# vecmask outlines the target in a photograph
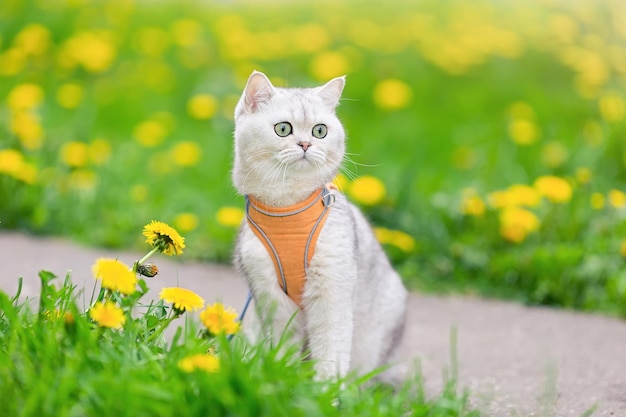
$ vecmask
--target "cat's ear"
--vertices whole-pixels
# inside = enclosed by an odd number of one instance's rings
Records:
[[[323,86],[319,88],[318,93],[326,104],[333,109],[337,107],[340,98],[345,85],[345,76],[341,76],[333,79],[328,82]]]
[[[248,80],[243,94],[242,101],[246,112],[254,113],[260,105],[268,101],[275,93],[275,89],[266,75],[261,72],[253,71]]]

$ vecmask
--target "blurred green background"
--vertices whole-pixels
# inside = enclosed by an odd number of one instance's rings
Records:
[[[302,2],[269,1],[3,0],[0,6],[0,228],[66,236],[94,245],[130,248],[141,244],[140,228],[154,218],[167,222],[187,238],[186,258],[228,262],[243,203],[230,184],[234,106],[252,69],[265,71],[277,86],[313,86],[347,73],[347,85],[338,111],[348,133],[349,160],[337,182],[369,216],[381,241],[411,288],[467,292],[609,313],[626,317],[626,38],[626,7],[621,0],[575,2],[554,0],[394,1],[381,5],[353,0]]]

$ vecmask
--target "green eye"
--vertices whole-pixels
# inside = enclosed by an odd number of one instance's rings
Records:
[[[292,125],[288,122],[280,122],[275,125],[274,128],[276,134],[281,137],[285,137],[291,134],[292,132]]]
[[[312,132],[313,136],[320,139],[325,137],[327,134],[327,126],[323,124],[318,124],[313,127],[313,128]]]

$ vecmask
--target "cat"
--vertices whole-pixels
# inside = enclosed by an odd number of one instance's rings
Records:
[[[254,71],[250,76],[235,110],[233,184],[239,193],[246,196],[248,215],[240,227],[234,250],[234,263],[239,272],[245,277],[255,300],[260,321],[272,330],[270,337],[278,338],[288,324],[315,364],[316,377],[322,381],[346,376],[350,372],[367,373],[387,363],[402,338],[405,322],[407,292],[399,276],[393,268],[363,214],[338,190],[327,186],[339,172],[345,153],[345,132],[335,112],[345,85],[345,77],[334,78],[322,86],[313,88],[275,88],[264,73]],[[322,201],[324,209],[328,205],[310,262],[295,255],[292,260],[303,263],[306,275],[301,292],[295,302],[288,290],[292,283],[281,280],[276,257],[251,218],[250,210],[283,209],[310,200]],[[289,238],[291,231],[286,228],[279,232]],[[289,262],[290,254],[285,255],[283,250],[283,263]]]

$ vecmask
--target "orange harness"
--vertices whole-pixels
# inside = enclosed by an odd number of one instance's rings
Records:
[[[264,245],[273,261],[279,284],[285,293],[300,307],[307,270],[315,251],[315,247],[319,234],[323,227],[330,209],[334,202],[335,196],[328,190],[335,187],[331,185],[318,190],[305,200],[300,203],[286,207],[274,207],[263,204],[250,196],[246,196],[246,215],[248,223],[255,234]]]

